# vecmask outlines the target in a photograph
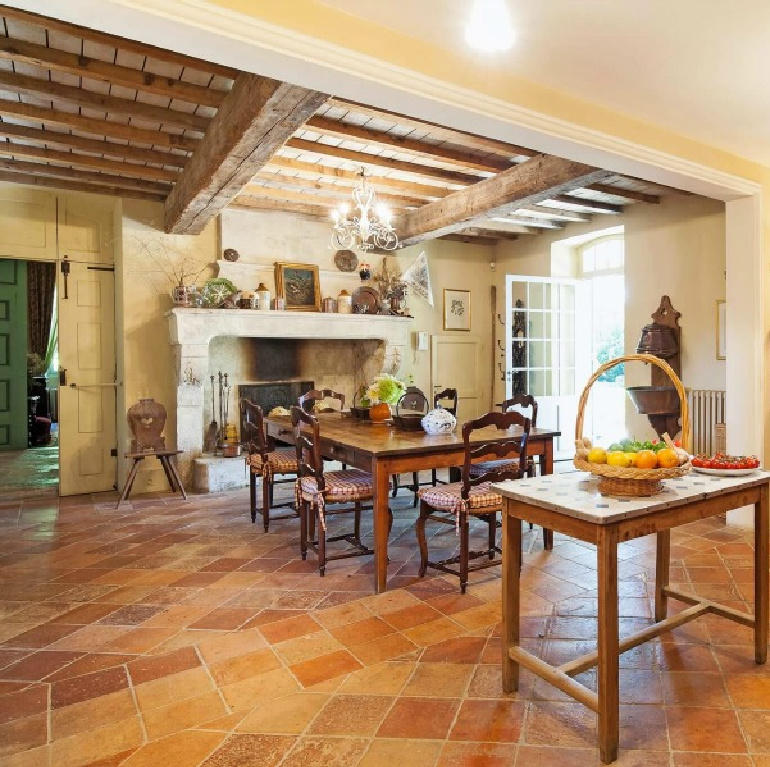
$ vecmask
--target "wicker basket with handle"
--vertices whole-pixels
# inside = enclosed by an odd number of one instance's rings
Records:
[[[662,490],[662,480],[680,477],[689,473],[692,467],[690,461],[675,467],[648,469],[614,466],[589,462],[586,458],[589,447],[582,436],[585,410],[591,387],[605,372],[616,366],[626,362],[639,361],[655,365],[668,375],[679,397],[682,428],[682,444],[685,449],[689,433],[689,414],[684,386],[674,370],[664,361],[650,354],[629,354],[609,361],[598,368],[587,382],[579,400],[576,424],[576,454],[573,462],[576,468],[599,476],[599,492],[604,495],[641,496],[650,496]],[[674,446],[667,434],[664,438],[670,448]]]

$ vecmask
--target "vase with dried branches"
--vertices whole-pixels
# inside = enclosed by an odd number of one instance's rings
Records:
[[[388,268],[387,258],[383,258],[381,265],[380,270],[372,276],[372,281],[375,285],[380,297],[382,304],[381,311],[384,313],[396,313],[401,309],[403,309],[407,291],[407,284],[403,281],[401,273],[397,269],[393,270]]]
[[[204,262],[200,254],[194,250],[184,248],[175,244],[170,236],[162,235],[145,237],[132,237],[132,246],[138,266],[156,285],[159,291],[170,295],[176,306],[187,307],[200,306],[200,294],[196,285],[201,276],[209,269],[210,263]]]

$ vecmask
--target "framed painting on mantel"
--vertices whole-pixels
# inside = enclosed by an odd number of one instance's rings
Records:
[[[320,311],[321,307],[319,276],[318,265],[293,263],[275,262],[275,280],[277,296],[285,299],[287,310],[304,311]]]
[[[444,305],[443,330],[471,331],[471,320],[470,291],[466,290],[444,289],[443,293],[444,299]]]

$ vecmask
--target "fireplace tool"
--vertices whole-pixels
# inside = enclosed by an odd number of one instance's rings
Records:
[[[241,447],[237,439],[237,431],[235,425],[229,425],[229,416],[230,396],[232,387],[227,383],[227,374],[225,374],[225,381],[223,389],[223,430],[224,438],[222,446],[222,453],[224,457],[234,457],[240,455]]]
[[[211,374],[212,400],[212,420],[207,429],[204,441],[204,452],[211,452],[216,453],[218,445],[219,427],[216,417],[215,409],[216,407],[215,376]]]

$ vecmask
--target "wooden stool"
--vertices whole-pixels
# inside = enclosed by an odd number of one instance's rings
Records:
[[[125,453],[125,458],[132,458],[134,462],[128,475],[120,498],[115,508],[119,508],[122,502],[128,499],[141,462],[147,457],[156,457],[160,461],[172,490],[180,492],[186,501],[187,497],[172,457],[180,454],[184,451],[159,449]]]

